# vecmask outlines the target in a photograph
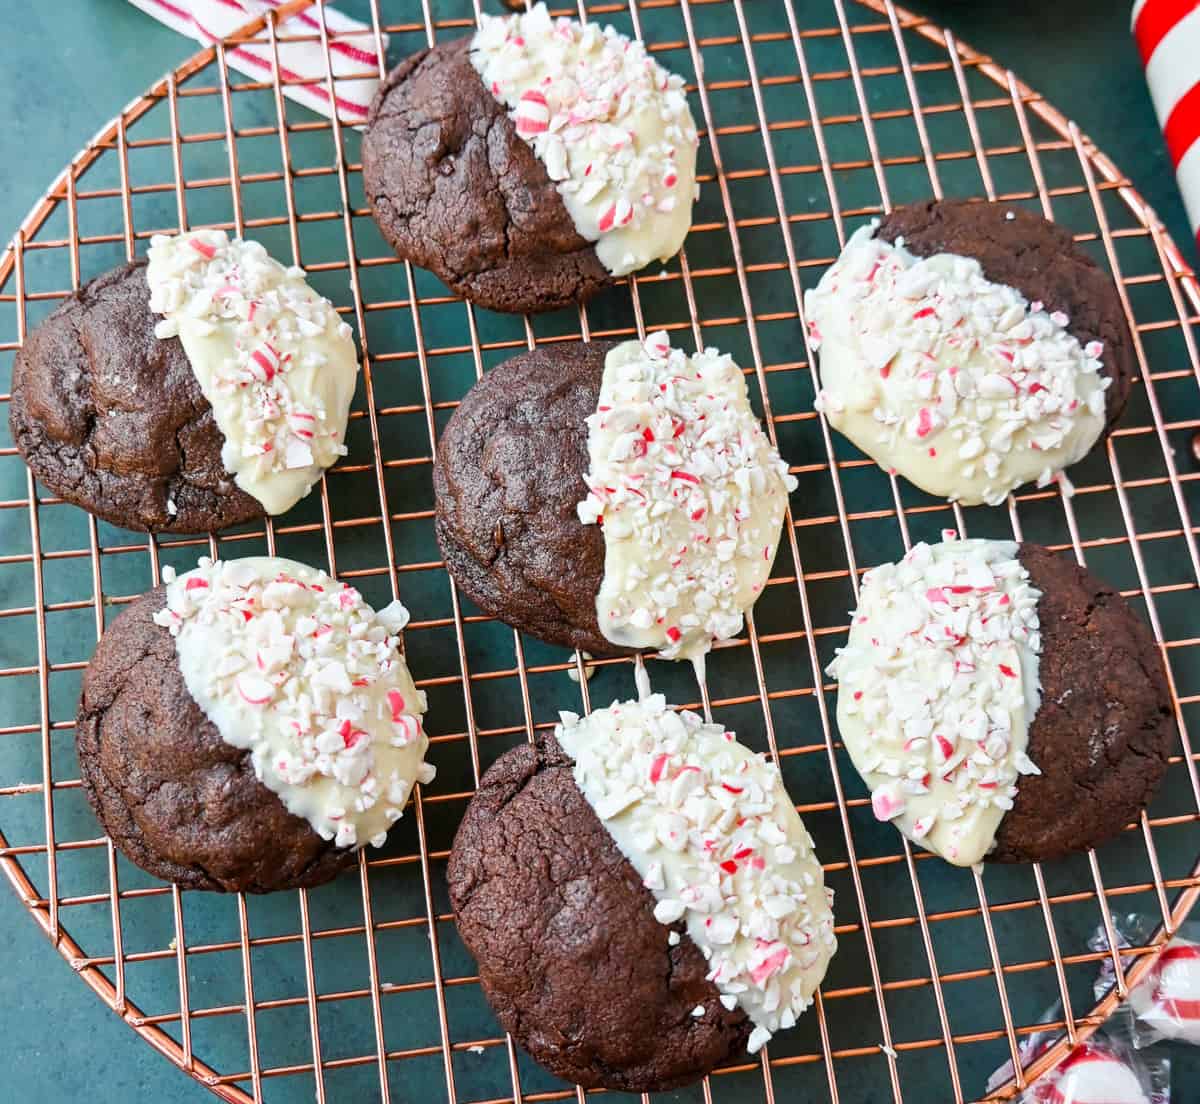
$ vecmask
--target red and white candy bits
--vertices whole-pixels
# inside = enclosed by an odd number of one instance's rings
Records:
[[[744,376],[730,357],[710,348],[690,357],[670,346],[666,333],[658,330],[641,342],[622,343],[607,354],[597,411],[589,417],[588,496],[577,508],[584,524],[602,524],[605,541],[605,573],[597,601],[598,623],[606,638],[622,646],[658,648],[664,657],[697,658],[709,650],[712,641],[731,638],[741,631],[744,613],[760,596],[772,567],[789,493],[797,485],[750,408]]]
[[[1047,313],[1040,303],[1029,303],[1016,289],[987,280],[977,259],[948,254],[919,259],[902,246],[875,237],[875,224],[859,228],[817,286],[806,293],[805,303],[812,347],[819,350],[820,384],[816,405],[838,429],[886,469],[896,471],[927,492],[969,504],[1003,502],[1009,492],[1032,480],[1044,487],[1086,455],[1104,428],[1107,378],[1100,373],[1103,345],[1096,340],[1085,347],[1066,329],[1069,319],[1060,312]]]
[[[681,921],[709,963],[708,979],[716,985],[724,1008],[742,1007],[755,1025],[748,1047],[753,1054],[779,1029],[787,1029],[811,1003],[836,947],[831,901],[811,840],[782,784],[777,767],[735,741],[734,734],[691,713],[671,711],[662,695],[649,695],[639,702],[616,703],[585,718],[564,712],[554,735],[575,762],[574,777],[582,793],[656,899],[655,918],[668,927]]]
[[[690,226],[690,211],[696,194],[695,160],[698,138],[681,79],[656,64],[642,45],[606,27],[551,17],[541,1],[526,12],[503,17],[483,15],[471,48],[471,60],[491,95],[508,107],[517,133],[531,145],[557,188],[580,236],[595,242],[598,258],[614,274],[623,275],[677,252]]]
[[[401,815],[414,781],[431,782],[435,769],[422,761],[428,742],[421,725],[426,696],[415,688],[394,635],[408,619],[398,602],[375,614],[355,589],[305,565],[269,556],[227,561],[201,560],[197,569],[180,576],[165,568],[166,603],[153,620],[171,632],[188,691],[228,744],[250,751],[256,775],[295,815],[304,817],[321,836],[343,847],[383,844],[388,829]]]
[[[866,573],[847,642],[828,669],[839,681],[837,723],[848,753],[872,792],[872,808],[877,819],[892,821],[909,837],[960,866],[980,861],[991,847],[1004,812],[1012,807],[1019,775],[1039,772],[1026,753],[1028,730],[1039,703],[1037,667],[1041,646],[1037,608],[1040,593],[1030,585],[1012,542],[978,540],[954,541],[952,533],[939,545],[918,544],[897,564],[884,564]]]
[[[343,440],[357,373],[357,356],[351,332],[331,304],[306,285],[304,271],[279,265],[257,241],[229,240],[223,231],[199,230],[172,237],[157,234],[152,240],[147,271],[151,310],[164,316],[154,330],[159,339],[179,337],[225,441],[221,459],[240,487],[260,501],[270,514],[283,513],[308,492],[323,470],[345,454]]]

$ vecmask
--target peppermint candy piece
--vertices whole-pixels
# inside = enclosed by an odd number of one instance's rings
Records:
[[[518,135],[530,144],[548,172],[580,236],[595,243],[597,257],[612,274],[620,276],[677,253],[689,228],[692,204],[696,195],[695,162],[698,137],[681,78],[666,71],[649,56],[643,45],[609,28],[551,17],[543,1],[526,12],[502,17],[483,15],[471,45],[471,62],[494,98],[507,107]]]
[[[667,926],[681,921],[709,963],[708,979],[717,987],[727,1008],[740,1006],[755,1024],[748,1046],[754,1053],[779,1029],[791,1027],[810,1003],[836,947],[831,901],[812,842],[782,784],[777,767],[735,741],[735,735],[688,712],[674,713],[659,694],[641,700],[617,703],[583,718],[564,712],[555,739],[574,762],[575,783],[656,900],[654,919]]]
[[[433,780],[433,768],[422,760],[429,743],[421,724],[426,696],[415,687],[391,628],[403,619],[393,607],[376,616],[355,589],[305,565],[281,558],[254,557],[231,561],[202,560],[196,569],[178,577],[165,571],[166,603],[153,620],[172,634],[187,689],[227,743],[249,751],[256,776],[295,815],[305,818],[317,833],[341,847],[381,846],[392,823],[399,819],[414,782]]]

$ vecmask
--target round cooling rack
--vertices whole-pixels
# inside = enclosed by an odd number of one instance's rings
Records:
[[[1191,513],[1200,499],[1200,465],[1190,445],[1200,425],[1200,366],[1193,334],[1200,288],[1154,214],[1090,140],[1014,76],[921,19],[884,1],[633,0],[569,9],[645,38],[661,63],[687,77],[700,133],[701,196],[685,254],[599,296],[586,310],[525,319],[474,310],[392,255],[371,222],[360,185],[358,133],[285,101],[279,78],[248,82],[224,65],[237,41],[279,42],[276,15],[196,55],[107,125],[40,199],[0,262],[0,371],[5,379],[25,334],[75,286],[140,252],[153,232],[210,224],[248,235],[304,267],[356,331],[364,357],[344,458],[312,495],[275,524],[198,539],[150,538],[111,527],[40,491],[0,428],[0,865],[28,910],[88,986],[151,1045],[226,1101],[546,1101],[584,1095],[544,1073],[498,1031],[454,927],[443,879],[447,848],[481,772],[506,749],[553,725],[559,711],[634,693],[628,661],[592,662],[515,634],[456,595],[433,539],[431,457],[444,420],[481,372],[532,343],[669,330],[676,345],[713,344],[736,356],[772,435],[800,482],[769,588],[741,638],[714,653],[699,691],[687,666],[650,662],[651,681],[674,702],[704,709],[779,762],[835,889],[840,947],[814,1009],[760,1053],[673,1097],[685,1101],[963,1101],[1014,1097],[1022,1075],[985,1097],[987,1080],[1048,1017],[1064,1036],[1025,1076],[1043,1070],[1103,1020],[1186,916],[1200,889],[1200,791],[1188,733],[1200,699],[1200,560]],[[358,871],[316,891],[251,898],[180,892],[129,865],[100,833],[79,785],[72,733],[81,672],[117,608],[160,580],[162,566],[272,552],[328,567],[379,606],[398,594],[413,612],[405,647],[428,700],[435,782],[420,789],[383,850],[362,853]],[[1151,623],[1170,674],[1181,740],[1151,810],[1101,851],[1044,866],[958,870],[915,849],[875,818],[831,725],[833,684],[822,673],[845,634],[861,571],[950,526],[975,536],[1022,537],[1058,547],[1114,583]],[[986,195],[1052,215],[1116,275],[1137,341],[1141,380],[1117,433],[1072,473],[1077,492],[1027,491],[1000,509],[951,507],[885,475],[815,415],[801,300],[856,226],[891,205],[935,195]],[[438,38],[468,34],[478,13],[471,0],[376,0],[338,5],[375,28],[354,43],[388,64]],[[1135,911],[1161,923],[1152,943],[1111,954],[1089,950],[1088,939]],[[311,8],[308,39],[330,46],[320,4],[294,0],[280,14]],[[1119,988],[1097,1006],[1091,992],[1101,962],[1111,958]]]

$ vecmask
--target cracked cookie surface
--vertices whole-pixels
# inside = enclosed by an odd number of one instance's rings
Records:
[[[604,638],[597,623],[596,600],[604,574],[605,548],[601,527],[581,524],[575,507],[588,495],[584,479],[589,466],[587,417],[596,410],[606,356],[613,343],[593,342],[540,347],[514,357],[487,373],[467,394],[448,423],[439,442],[434,470],[436,505],[435,531],[447,566],[460,588],[486,612],[539,639],[601,655],[629,654]]]
[[[743,1053],[752,1025],[742,1009],[725,1010],[715,986],[705,979],[707,962],[680,922],[666,927],[653,918],[655,900],[576,786],[570,760],[552,736],[506,752],[485,774],[456,835],[446,875],[460,935],[478,963],[482,987],[501,1024],[549,1071],[579,1085],[634,1092],[665,1090],[695,1081],[722,1062]],[[672,930],[681,936],[676,946],[669,943]],[[703,1016],[691,1014],[703,1004]]]
[[[170,633],[153,622],[153,615],[166,604],[161,586],[134,601],[107,629],[85,674],[76,728],[76,743],[83,787],[102,827],[130,860],[148,872],[189,889],[260,892],[320,885],[356,861],[357,853],[325,841],[302,819],[289,813],[279,798],[256,778],[249,752],[226,743],[187,690]]]
[[[613,281],[590,243],[579,235],[555,187],[533,150],[518,134],[504,107],[484,86],[469,57],[470,38],[463,38],[414,54],[390,72],[371,105],[362,147],[364,188],[379,228],[400,257],[432,271],[455,292],[488,309],[510,312],[539,312],[583,301]]]
[[[1013,807],[1003,816],[989,860],[1011,862],[1042,861],[1099,845],[1136,820],[1161,781],[1176,734],[1161,656],[1148,627],[1126,604],[1119,593],[1067,557],[1028,543],[1019,546],[1019,557],[1040,597],[1038,608],[1042,646],[1039,662],[1041,703],[1029,731],[1028,753],[1042,774],[1022,777]]]
[[[30,334],[14,362],[10,424],[13,440],[36,477],[53,493],[113,524],[139,531],[191,533],[211,531],[263,516],[263,505],[237,487],[221,460],[223,437],[178,338],[157,339],[143,262],[134,262],[100,276],[70,296]]]

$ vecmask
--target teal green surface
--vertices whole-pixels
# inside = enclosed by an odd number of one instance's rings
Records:
[[[0,233],[8,233],[65,163],[108,117],[194,48],[119,0],[68,0],[32,5],[0,0],[0,104],[7,122],[0,132]],[[1012,68],[1084,128],[1109,153],[1156,208],[1192,257],[1184,219],[1126,25],[1127,4],[1068,0],[1055,4],[954,2],[913,5],[956,31],[961,38]],[[5,950],[0,978],[0,1066],[10,1079],[0,1091],[0,1100],[34,1098],[52,1101],[205,1100],[209,1095],[145,1046],[72,977],[70,969],[39,935],[11,894],[0,886],[0,944]],[[390,1047],[438,1045],[432,1000],[425,994],[388,1003],[387,1039]],[[193,964],[193,1003],[241,1002],[240,964],[223,954]],[[322,1033],[328,1057],[361,1052],[354,1042],[372,1029],[360,1002],[343,1002],[322,1009]],[[398,983],[428,975],[405,963],[429,957],[423,928],[391,930],[379,946],[385,980]],[[260,999],[303,992],[297,957],[283,948],[254,957]],[[396,1100],[441,1096],[441,1056],[436,1052],[429,1057],[397,1064],[391,1075]],[[307,1028],[303,1013],[273,1017],[259,1028],[274,1062],[307,1058]],[[880,1085],[882,1059],[839,1062],[838,1079],[844,1098],[861,1102],[891,1099]],[[458,1055],[454,1066],[462,1097],[472,1099],[504,1089],[496,1079],[500,1055]],[[172,935],[161,910],[129,904],[125,911],[127,950],[164,946]],[[314,895],[314,927],[361,923],[361,907],[351,885]],[[404,867],[377,897],[379,916],[406,916],[421,912],[419,877]],[[447,996],[458,1039],[494,1032],[474,986],[453,991]],[[900,1038],[936,1033],[927,999],[901,993],[889,997],[889,1009]],[[943,972],[980,966],[978,935],[949,925],[937,948]],[[245,1039],[228,1040],[201,1022],[196,1027],[196,1050],[222,1069],[246,1067]],[[932,1083],[944,1084],[944,1060],[939,1050],[902,1056],[903,1084],[919,1104],[940,1104],[940,1095],[921,1096],[921,1070],[928,1066]],[[188,925],[213,940],[230,937],[228,902],[187,897]],[[825,1099],[818,1068],[806,1066],[779,1071],[775,1080],[777,1100]],[[251,925],[255,935],[298,930],[294,902],[250,902]],[[744,649],[714,658],[711,675],[714,697],[736,692],[752,675]],[[91,630],[90,611],[54,622],[51,656],[75,658]],[[321,958],[335,969],[339,988],[366,984],[360,943],[347,942]],[[434,401],[458,396],[469,382],[471,367],[461,357],[433,363]],[[334,516],[347,517],[367,512],[374,490],[371,476],[345,477]],[[836,986],[862,984],[866,976],[862,939],[847,938],[830,983]],[[763,657],[774,685],[809,685],[806,658],[767,651]],[[512,689],[508,682],[475,688],[475,707],[481,718],[513,716]],[[544,721],[557,702],[576,692],[561,674],[533,681],[533,713]],[[373,347],[412,348],[402,311],[369,322]],[[699,287],[701,317],[720,317],[736,310],[737,286],[723,282]],[[373,1070],[366,1069],[329,1083],[331,1101],[373,1099]],[[1024,991],[1019,976],[1010,987],[1016,1015],[1027,1022],[1047,1003],[1046,978]],[[751,287],[757,311],[789,310],[790,291],[777,275]],[[962,885],[924,878],[929,910],[970,906]],[[138,974],[138,984],[169,1008],[174,998],[173,963]],[[419,559],[428,554],[428,534],[411,526],[393,526],[398,561]],[[792,629],[799,620],[793,596],[759,613],[760,632]],[[76,547],[81,537],[79,519],[58,510],[44,537],[52,546]],[[474,626],[469,648],[511,656],[511,635],[495,626]],[[756,746],[762,745],[762,719],[757,703],[721,716]],[[996,1023],[994,986],[986,978],[958,990],[979,1004],[978,1027]],[[837,1032],[873,1015],[871,998],[841,1000],[832,1014]],[[380,403],[421,402],[411,374],[382,380]],[[627,298],[608,297],[591,314],[596,327],[629,325]],[[996,1049],[963,1060],[966,1093],[976,1093],[995,1062]],[[996,932],[1004,955],[1036,955],[1024,946],[1026,927],[999,919]],[[6,667],[28,651],[28,627],[7,623],[0,643]],[[790,437],[785,423],[780,445],[793,464],[820,458],[810,435]],[[771,390],[776,411],[802,409],[808,399],[798,378]],[[1193,1059],[1176,1054],[1178,1099],[1189,1101],[1200,1095]],[[305,1101],[312,1099],[312,1080],[290,1079],[272,1087],[268,1100]],[[757,1076],[719,1079],[718,1100],[751,1100]],[[435,581],[406,581],[420,591],[418,617],[444,615]],[[426,814],[433,847],[446,845],[457,807]],[[903,869],[871,885],[871,904],[890,895],[911,896]],[[1028,874],[997,872],[988,881],[1003,896],[1028,894]],[[896,201],[918,198],[927,187],[918,172],[891,176]],[[778,259],[778,231],[771,240],[746,233],[742,243],[751,259]],[[899,944],[912,934],[881,931],[875,936],[882,959],[890,963],[909,952]],[[393,445],[392,455],[416,454],[428,447],[416,418],[399,432],[411,438]],[[749,361],[741,329],[716,327],[704,334]],[[439,932],[447,971],[466,973],[470,966],[450,933]],[[484,315],[485,339],[520,338],[519,322]],[[462,311],[434,308],[423,319],[433,335],[462,323]],[[299,164],[328,162],[328,138],[295,144]],[[780,1043],[780,1054],[812,1050],[815,1034],[811,1021]],[[789,782],[799,800],[809,800],[807,771],[824,770],[824,760],[790,768]],[[711,80],[738,71],[736,46],[729,55],[705,54]],[[374,567],[377,559],[338,539],[340,567]],[[411,0],[381,0],[382,15],[390,21],[419,15],[419,5]],[[626,678],[604,672],[592,684],[598,698],[631,690]],[[86,811],[64,801],[62,830],[86,836]],[[22,541],[23,514],[0,519],[0,546]],[[718,122],[750,118],[745,104],[713,98]],[[74,682],[53,682],[55,717],[69,716]],[[464,762],[448,759],[440,783],[450,788],[470,784]],[[838,569],[840,548],[812,551],[807,570]],[[279,213],[281,198],[267,189],[246,199],[252,211]],[[770,24],[775,0],[747,0],[752,26]],[[886,853],[890,838],[857,831],[861,854]],[[554,1087],[554,1082],[523,1061],[523,1084],[529,1092]],[[99,249],[85,256],[85,278],[116,259],[116,250]],[[860,188],[864,203],[873,202],[870,180],[846,179],[843,201],[849,203]],[[1050,892],[1078,881],[1078,869],[1049,868]],[[127,593],[138,584],[116,567],[105,585],[109,593]],[[280,550],[322,561],[323,546],[299,540]],[[777,361],[789,335],[764,326],[763,341]],[[431,694],[432,705],[450,719],[463,705],[444,692]],[[393,512],[411,489],[400,473],[388,477]],[[1101,551],[1095,562],[1127,581],[1128,557],[1106,559]],[[819,841],[837,839],[835,820],[828,816],[810,825]],[[678,319],[682,308],[666,293],[647,308]],[[1082,504],[1083,537],[1110,530]],[[150,199],[137,212],[144,224],[167,210],[166,200]],[[803,26],[806,11],[819,12],[822,25],[828,25],[828,3],[795,2]],[[709,264],[728,264],[715,235],[705,235]],[[1096,922],[1094,906],[1060,922],[1083,929]],[[525,656],[531,664],[559,659],[560,653],[533,645]],[[803,110],[768,96],[768,110],[793,119]],[[912,136],[890,135],[881,126],[881,140],[913,153]],[[728,164],[735,167],[743,153],[734,137],[721,144]],[[395,853],[411,853],[415,837],[408,817]],[[305,238],[305,260],[323,260],[321,237]],[[846,595],[830,591],[813,595],[820,605],[845,607]],[[48,588],[59,584],[77,594],[79,581],[64,573],[48,577]],[[252,170],[259,151],[267,164],[271,150],[241,149],[244,170]],[[815,233],[810,241],[796,236],[800,253],[830,248]],[[220,164],[220,149],[196,152],[196,166]],[[1176,610],[1159,610],[1165,618],[1192,616],[1195,607],[1181,599]],[[12,577],[0,576],[3,605],[14,605]],[[1049,522],[1032,509],[1026,520],[1030,537]],[[1138,522],[1151,528],[1164,507],[1152,504]],[[864,523],[857,539],[894,541]],[[571,323],[557,318],[538,322],[539,335]],[[85,933],[105,918],[70,917]],[[261,235],[278,251],[286,245],[283,234]],[[124,885],[151,884],[123,868]],[[4,699],[4,717],[29,702]],[[1172,870],[1187,865],[1191,855],[1170,855]],[[664,683],[686,695],[686,681],[664,677]],[[852,892],[843,874],[836,887],[848,903]],[[955,1024],[959,1031],[973,1030],[969,1010]],[[794,211],[806,193],[799,187],[787,197]],[[954,191],[955,165],[946,165],[946,190]],[[441,638],[428,653],[445,656],[447,641]],[[877,481],[859,488],[865,496],[880,494]],[[65,862],[67,881],[86,872]],[[363,244],[369,254],[378,249],[363,227]],[[806,502],[804,514],[816,514],[826,503]],[[366,594],[381,597],[381,580],[374,580]],[[368,296],[382,298],[382,284],[367,287]],[[927,526],[934,531],[945,519],[936,513]],[[455,720],[445,720],[433,730],[454,730]],[[116,530],[104,531],[106,543],[120,540]],[[450,674],[450,668],[420,671],[425,675]],[[313,503],[305,503],[297,512],[308,518]],[[815,42],[813,64],[818,67],[821,42]],[[683,56],[667,60],[690,70]],[[435,286],[420,275],[421,290]],[[488,762],[501,749],[488,746]],[[892,88],[885,102],[898,104]],[[199,213],[208,198],[196,197]],[[339,255],[334,241],[328,259]]]

